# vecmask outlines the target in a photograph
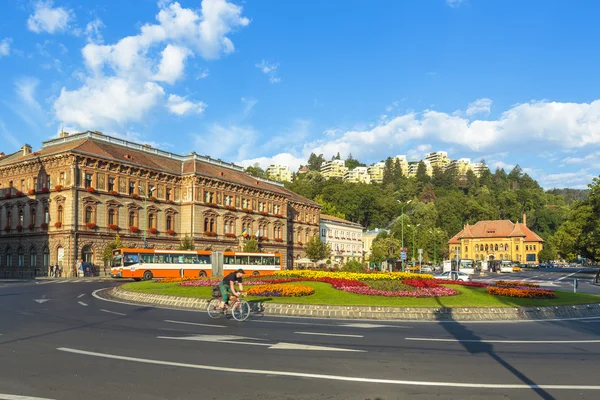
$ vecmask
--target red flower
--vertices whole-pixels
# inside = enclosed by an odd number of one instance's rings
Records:
[[[50,192],[49,188],[45,187],[44,186],[41,190],[41,194],[42,193],[46,194]]]
[[[86,190],[89,193],[95,193],[96,191],[93,187],[89,186],[91,187],[86,187],[85,191]]]
[[[230,238],[235,238],[237,237],[235,233],[227,233],[226,232],[225,237]]]
[[[61,191],[63,188],[63,186],[61,185],[56,185],[55,187],[55,191]]]
[[[204,236],[211,237],[217,237],[217,233],[215,232],[206,231],[205,233],[204,231]]]
[[[167,233],[172,236],[176,234],[176,232],[174,230],[170,229],[166,231],[168,232]]]
[[[113,224],[109,224],[109,228],[112,230],[117,231],[119,229],[118,226],[119,225]]]
[[[157,228],[151,228],[150,227],[149,232],[153,234],[157,234],[158,232]]]
[[[137,233],[139,232],[139,228],[135,226],[130,226],[129,229],[129,231],[133,233]]]
[[[28,194],[29,195],[33,195],[35,194],[35,190],[33,189],[29,189]]]
[[[118,192],[113,190],[112,189],[109,193],[109,194],[114,195],[118,195]]]
[[[40,225],[41,229],[45,230],[48,229],[48,225],[47,223],[43,223]]]
[[[54,224],[55,226],[55,228],[60,229],[62,227],[62,223],[59,221],[58,221]]]
[[[22,231],[23,227],[22,225],[17,225],[16,228],[17,231],[20,232]]]
[[[86,222],[86,227],[90,229],[94,229],[96,226],[96,224],[92,222],[88,222],[87,224]]]
[[[35,226],[33,223],[31,223],[28,225],[28,229],[30,230],[33,230]]]
[[[16,198],[17,197],[23,196],[23,193],[21,191],[17,191],[15,194]]]

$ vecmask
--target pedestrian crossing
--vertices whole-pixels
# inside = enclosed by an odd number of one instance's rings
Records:
[[[48,280],[37,282],[35,283],[39,285],[52,284],[65,284],[82,283],[86,283],[99,282],[102,280],[96,279],[58,279],[54,280]]]

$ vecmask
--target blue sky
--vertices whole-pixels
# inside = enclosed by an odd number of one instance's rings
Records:
[[[41,142],[57,135],[63,125],[68,132],[96,130],[182,154],[193,151],[246,165],[280,163],[296,168],[314,151],[329,157],[339,152],[370,164],[401,153],[418,160],[428,151],[447,150],[452,158],[485,159],[491,168],[521,166],[545,187],[585,187],[600,171],[600,81],[598,77],[600,30],[600,3],[593,1],[439,0],[365,1],[193,0],[80,1],[70,0],[40,1],[17,0],[3,4],[0,20],[0,151],[14,152],[26,142],[39,149]]]

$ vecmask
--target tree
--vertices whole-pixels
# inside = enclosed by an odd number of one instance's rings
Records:
[[[421,189],[430,182],[431,179],[427,173],[427,169],[426,164],[422,161],[420,162],[419,162],[416,174],[416,180],[419,186],[419,189]]]
[[[319,196],[316,196],[314,201],[321,205],[322,205],[321,214],[323,214],[333,216],[339,218],[345,219],[345,215],[337,210],[336,206],[332,203],[328,202],[324,200],[322,195],[317,195]]]
[[[245,172],[253,176],[261,178],[267,178],[265,171],[262,169],[258,163],[256,163],[252,166],[250,166],[246,168]]]
[[[321,166],[325,161],[325,159],[322,154],[317,155],[313,153],[311,153],[308,160],[308,166],[309,170],[314,171],[320,171]]]
[[[373,241],[370,258],[369,257],[370,261],[378,264],[388,258],[397,259],[400,257],[401,244],[399,240],[391,237],[383,239],[377,239]]]
[[[553,244],[546,242],[544,245],[543,249],[538,253],[538,260],[541,262],[548,262],[554,260],[556,260],[556,256],[557,254]]]
[[[426,204],[432,202],[436,201],[435,189],[433,185],[431,184],[427,184],[423,189],[421,195],[419,199],[422,202]]]
[[[195,248],[193,241],[190,237],[186,234],[180,243],[179,248],[179,250],[194,250]]]
[[[250,239],[245,242],[243,249],[243,252],[255,253],[260,252],[258,241],[255,239]]]
[[[306,252],[306,257],[314,263],[321,260],[329,259],[331,256],[331,249],[330,245],[322,242],[318,236],[313,236],[309,241],[307,245]]]
[[[388,185],[393,183],[394,181],[394,162],[392,158],[388,157],[385,162],[385,164],[383,174],[383,179],[382,181],[383,185]]]
[[[345,272],[365,272],[366,268],[364,264],[357,260],[351,259],[346,263],[342,266],[341,270]]]
[[[357,167],[361,166],[365,166],[366,165],[357,160],[353,158],[351,152],[345,161],[345,166],[350,170],[354,169]]]
[[[123,248],[122,243],[119,234],[116,234],[114,240],[106,244],[103,250],[102,255],[102,259],[105,265],[109,264],[111,261],[113,257],[112,253],[114,249]]]

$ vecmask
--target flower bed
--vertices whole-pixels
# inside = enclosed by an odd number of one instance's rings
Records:
[[[471,287],[487,288],[489,285],[485,283],[475,282],[467,282],[459,280],[451,280],[437,279],[433,279],[436,283],[440,284],[453,285],[457,285]]]
[[[343,288],[344,291],[357,294],[374,296],[397,297],[416,297],[420,298],[425,297],[433,297],[452,296],[460,293],[455,289],[441,286],[425,288],[416,288],[415,290],[395,291],[387,291],[374,289],[367,286],[361,287],[349,287]]]
[[[554,291],[550,289],[544,289],[521,287],[499,287],[493,286],[488,288],[487,292],[491,295],[503,296],[507,297],[522,298],[541,299],[543,298],[552,299],[556,297]]]
[[[406,272],[378,273],[365,273],[343,272],[313,271],[315,270],[287,270],[283,271],[275,271],[274,276],[282,277],[313,278],[317,279],[322,278],[333,278],[359,280],[404,280],[408,279],[429,280],[433,279],[432,275],[410,273]]]
[[[260,285],[254,286],[248,289],[247,292],[249,295],[256,296],[281,297],[297,297],[310,295],[314,294],[315,290],[311,286],[301,285],[270,284],[265,285]]]
[[[501,287],[524,287],[539,288],[539,285],[526,282],[518,281],[496,281],[494,285],[494,286]]]

